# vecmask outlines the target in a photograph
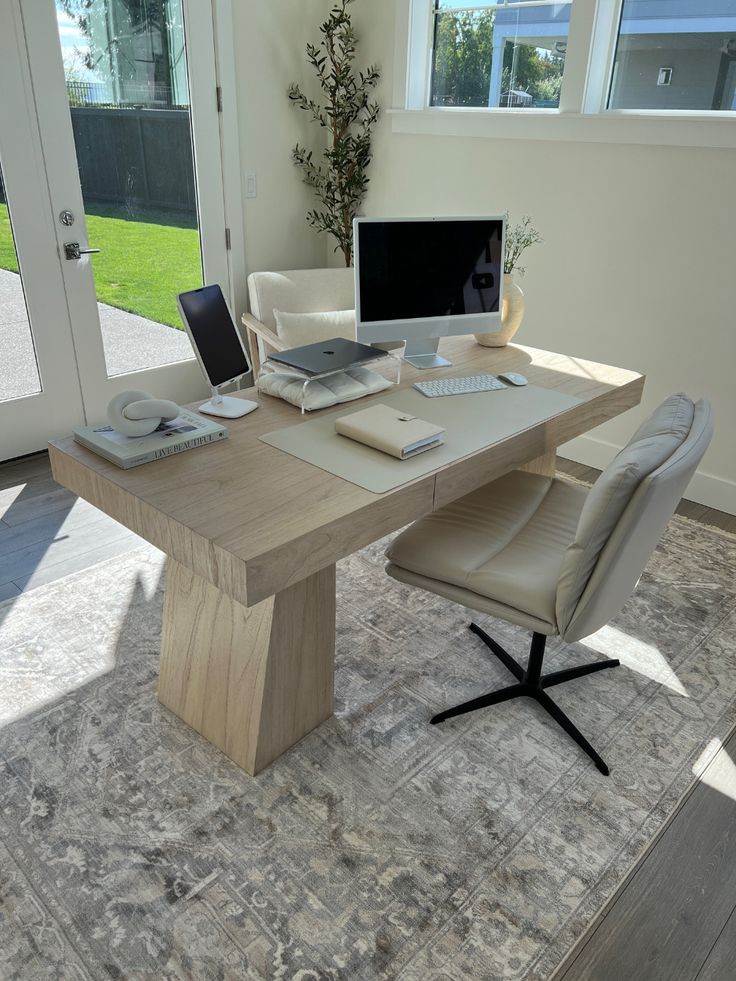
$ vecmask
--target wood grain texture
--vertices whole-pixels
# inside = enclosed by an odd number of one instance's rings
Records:
[[[533,460],[519,468],[524,471],[545,476],[554,477],[557,471],[557,455],[555,450],[551,450],[537,459]]]
[[[46,539],[27,545],[22,544],[6,551],[0,547],[0,584],[11,582],[18,582],[47,567],[79,556],[102,545],[125,541],[133,547],[144,544],[139,538],[125,528],[96,511],[96,519],[84,525],[77,526],[74,540],[70,541],[67,535],[62,532],[50,540]]]
[[[259,441],[260,434],[301,422],[297,409],[279,400],[258,394],[259,411],[228,423],[230,439],[128,471],[120,470],[67,438],[49,446],[55,479],[103,510],[244,605],[254,605],[380,537],[506,473],[552,452],[558,445],[639,403],[644,378],[635,372],[514,345],[499,349],[483,348],[470,338],[454,338],[443,341],[441,349],[455,364],[435,376],[519,370],[534,384],[567,392],[583,400],[557,419],[541,424],[409,484],[380,495],[368,492]],[[420,377],[418,370],[403,366],[402,388]],[[251,390],[239,394],[253,398]]]
[[[0,490],[9,487],[18,487],[30,481],[36,477],[44,478],[50,476],[50,470],[46,450],[0,463]]]
[[[726,981],[733,978],[736,974],[736,909],[735,909],[717,939],[703,966],[697,976],[696,981]]]
[[[46,452],[0,466],[0,557],[0,602],[62,578],[143,544],[141,539],[88,503],[77,498],[53,482],[48,456]]]
[[[241,605],[177,562],[168,560],[162,642],[159,700],[168,708],[253,776],[333,713],[334,692],[335,566],[331,566],[249,609]]]
[[[597,921],[569,960],[555,975],[555,981],[619,981],[623,978],[643,981],[702,981],[701,973],[720,937],[724,946],[710,970],[714,972],[733,935],[725,931],[736,904],[736,862],[732,861],[736,848],[736,734],[721,749],[639,865]],[[708,981],[723,981],[736,975],[731,946],[731,974],[711,974]]]
[[[8,583],[0,585],[0,604],[6,600],[20,596],[21,592],[20,588],[13,583]]]
[[[5,524],[12,525],[22,523],[36,517],[69,507],[74,501],[74,497],[49,476],[33,478],[20,486],[10,486],[0,491],[0,519]]]

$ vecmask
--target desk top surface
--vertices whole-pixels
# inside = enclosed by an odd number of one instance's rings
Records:
[[[557,418],[383,494],[374,494],[259,441],[259,435],[303,421],[297,409],[282,401],[256,393],[260,409],[239,420],[228,420],[229,439],[124,472],[69,438],[52,442],[49,451],[56,479],[246,605],[252,605],[376,539],[527,462],[639,403],[644,379],[637,372],[516,345],[496,349],[481,347],[470,337],[443,339],[440,352],[452,359],[453,367],[431,372],[432,378],[509,370],[521,372],[535,385],[571,394],[582,401]],[[430,374],[402,365],[402,388]],[[239,395],[255,397],[251,389]],[[380,393],[369,400],[380,401]]]

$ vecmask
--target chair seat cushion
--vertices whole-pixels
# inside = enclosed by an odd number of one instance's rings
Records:
[[[387,551],[387,556],[392,564],[419,576],[465,590],[469,593],[519,612],[526,620],[530,617],[547,625],[553,633],[556,624],[555,609],[557,582],[563,557],[574,535],[587,494],[587,489],[561,480],[515,471],[417,522],[395,539]],[[473,608],[471,594],[462,601]],[[474,607],[486,610],[487,604]]]

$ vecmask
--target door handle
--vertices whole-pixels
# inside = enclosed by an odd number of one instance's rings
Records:
[[[102,250],[95,248],[91,248],[81,249],[78,242],[64,243],[65,260],[81,259],[82,255],[98,253]]]

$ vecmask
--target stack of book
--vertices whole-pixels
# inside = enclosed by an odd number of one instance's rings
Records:
[[[74,437],[77,442],[125,470],[213,442],[227,438],[228,432],[224,426],[182,408],[179,416],[173,420],[161,423],[153,433],[142,437],[129,437],[119,433],[109,426],[85,427],[74,430]]]

